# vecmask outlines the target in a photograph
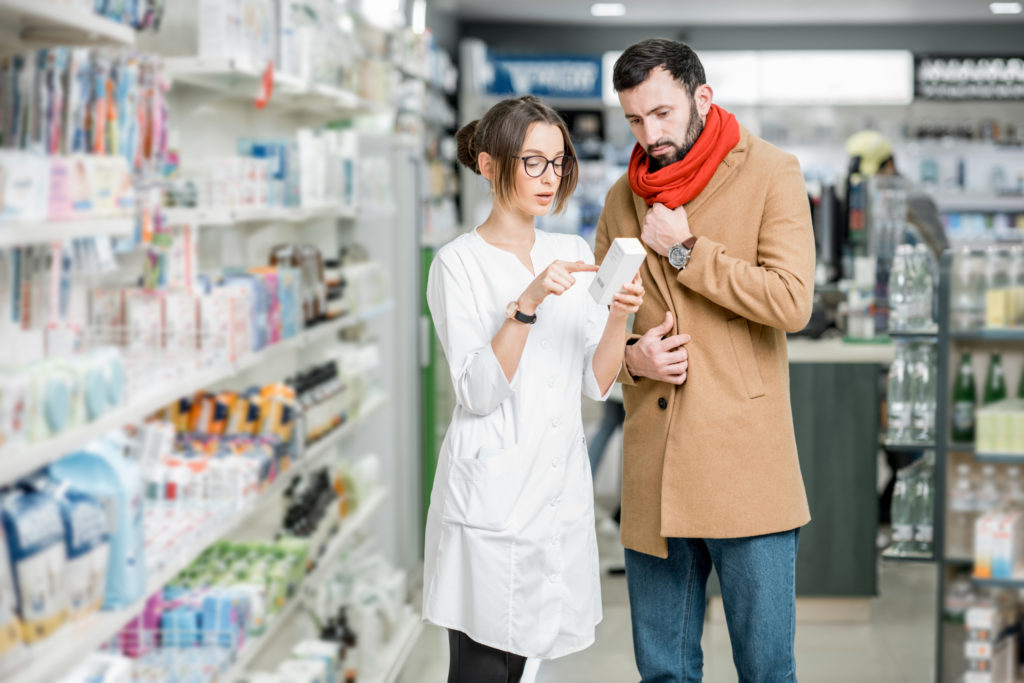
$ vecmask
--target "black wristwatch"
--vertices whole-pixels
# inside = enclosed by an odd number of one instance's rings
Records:
[[[536,313],[531,315],[526,314],[518,310],[518,301],[511,301],[506,308],[506,317],[509,319],[513,319],[519,322],[527,324],[534,324],[537,319]]]

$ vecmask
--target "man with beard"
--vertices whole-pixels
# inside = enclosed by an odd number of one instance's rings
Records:
[[[610,190],[598,225],[595,252],[599,262],[616,236],[640,237],[649,250],[641,273],[648,290],[627,343],[622,374],[625,409],[621,536],[625,551],[636,661],[644,683],[701,681],[703,658],[700,642],[706,602],[706,583],[713,566],[718,573],[738,677],[743,683],[795,681],[795,566],[799,529],[811,519],[797,456],[790,404],[785,332],[803,329],[811,313],[815,249],[805,186],[797,160],[747,131],[730,113],[712,103],[712,93],[697,55],[685,44],[668,40],[646,40],[627,49],[614,65],[613,83],[636,142],[628,172]]]

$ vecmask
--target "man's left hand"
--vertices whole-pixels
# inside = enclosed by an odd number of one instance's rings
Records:
[[[667,257],[670,249],[674,245],[685,241],[690,238],[692,234],[689,227],[685,208],[681,206],[673,210],[660,203],[654,203],[646,214],[643,222],[641,238],[649,247],[662,256]]]

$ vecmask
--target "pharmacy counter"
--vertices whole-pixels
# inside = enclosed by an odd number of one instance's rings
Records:
[[[893,359],[892,344],[844,343],[841,339],[817,340],[789,338],[791,403],[800,462],[813,520],[801,532],[797,569],[797,594],[802,596],[867,597],[877,594],[876,538],[878,521],[877,466],[884,373]]]

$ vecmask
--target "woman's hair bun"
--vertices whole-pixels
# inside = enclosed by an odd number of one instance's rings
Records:
[[[474,141],[480,121],[477,119],[465,125],[459,129],[456,135],[457,149],[457,158],[459,162],[476,173],[480,173],[479,167],[477,161],[479,151]]]

